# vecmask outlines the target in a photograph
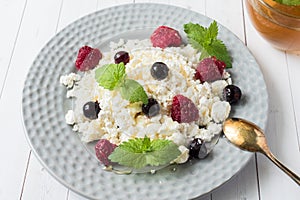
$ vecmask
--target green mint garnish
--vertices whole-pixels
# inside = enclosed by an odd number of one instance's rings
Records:
[[[112,162],[116,162],[123,166],[132,167],[138,169],[148,166],[156,166],[165,165],[176,159],[181,153],[178,148],[176,144],[169,140],[161,139],[157,139],[151,140],[147,137],[142,138],[129,139],[129,141],[121,143],[112,153],[109,158]]]
[[[137,81],[129,79],[126,79],[125,65],[122,61],[120,64],[108,64],[101,67],[96,70],[95,74],[95,78],[99,85],[106,89],[113,90],[119,90],[121,94],[122,97],[127,100],[131,103],[142,101],[145,104],[149,103],[148,102],[148,97],[142,85],[140,85]]]
[[[127,100],[131,103],[142,101],[145,104],[149,103],[148,102],[148,97],[142,86],[137,81],[129,79],[125,79],[123,84],[120,87],[120,92],[122,97]]]
[[[300,5],[300,0],[273,0],[279,3],[291,6],[295,6]]]
[[[232,66],[232,60],[227,49],[225,45],[222,41],[217,38],[218,34],[218,26],[216,22],[217,21],[213,21],[208,28],[202,26],[198,24],[189,23],[184,25],[184,30],[190,43],[193,47],[201,52],[200,60],[207,57],[211,56],[215,56],[216,58],[225,62],[227,68],[231,68]]]
[[[123,62],[119,63],[121,64],[108,64],[101,67],[96,70],[95,75],[96,80],[99,84],[101,86],[105,88],[106,89],[113,90],[124,81],[125,75],[125,66]]]

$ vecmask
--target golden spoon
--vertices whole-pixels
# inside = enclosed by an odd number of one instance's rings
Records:
[[[241,149],[253,152],[260,152],[266,156],[276,165],[289,176],[300,186],[300,177],[293,172],[285,166],[270,152],[265,136],[263,132],[259,127],[252,123],[243,119],[236,118],[232,118],[226,120],[223,125],[223,131],[228,140],[235,145]]]

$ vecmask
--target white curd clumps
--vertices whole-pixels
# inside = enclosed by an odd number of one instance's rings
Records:
[[[117,145],[132,138],[148,136],[152,139],[158,138],[171,140],[180,147],[178,149],[183,153],[173,162],[182,163],[186,162],[189,156],[188,146],[193,138],[200,138],[208,142],[222,131],[222,122],[228,117],[231,108],[229,103],[222,100],[222,93],[223,89],[226,85],[231,84],[230,74],[225,71],[222,80],[218,80],[211,83],[205,82],[202,85],[199,80],[194,80],[195,68],[199,61],[199,55],[195,49],[189,45],[178,47],[169,47],[165,49],[153,48],[150,39],[145,40],[130,40],[126,42],[122,39],[117,43],[111,43],[111,51],[103,53],[103,57],[96,68],[86,72],[81,77],[73,73],[61,77],[60,82],[68,88],[67,97],[75,99],[75,107],[66,113],[66,123],[72,125],[74,130],[79,132],[83,142],[89,142],[101,139],[107,139],[111,142]],[[120,50],[124,50],[128,52],[130,56],[130,62],[126,64],[126,73],[128,78],[133,79],[140,83],[144,88],[148,96],[156,99],[160,104],[160,114],[150,118],[142,114],[141,103],[132,103],[122,98],[119,92],[115,91],[110,91],[98,85],[95,79],[95,70],[105,64],[109,64],[114,63],[114,54]],[[173,97],[179,94],[184,95],[193,101],[199,111],[199,120],[189,123],[179,123],[172,120],[170,112]],[[168,77],[160,81],[156,80],[151,76],[150,69],[154,62],[163,62],[168,66],[169,72]],[[96,120],[91,120],[84,117],[83,112],[83,105],[89,101],[98,101],[101,109]]]
[[[72,88],[75,82],[80,80],[80,75],[76,74],[72,72],[72,73],[60,77],[60,83],[64,85],[69,89]]]

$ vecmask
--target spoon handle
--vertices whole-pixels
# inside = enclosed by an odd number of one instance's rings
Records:
[[[284,165],[270,152],[265,152],[265,155],[276,165],[283,171],[291,178],[300,186],[300,177],[289,169]]]

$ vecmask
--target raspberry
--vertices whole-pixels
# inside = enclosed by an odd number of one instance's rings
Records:
[[[96,156],[99,160],[102,163],[106,166],[108,166],[110,165],[110,161],[109,161],[108,157],[114,150],[117,146],[118,145],[113,144],[109,141],[105,139],[100,139],[97,143],[95,147]]]
[[[196,69],[195,78],[200,80],[201,82],[202,83],[206,81],[209,82],[213,82],[213,81],[222,79],[223,73],[226,66],[226,64],[222,61],[219,60],[214,57],[209,57],[211,58],[206,58],[201,61],[197,66]]]
[[[99,61],[102,57],[102,54],[99,49],[88,47],[90,46],[84,46],[79,49],[79,50],[75,64],[77,70],[84,71],[86,71],[95,68]]]
[[[199,112],[195,104],[188,98],[180,94],[175,96],[174,95],[171,110],[171,116],[173,120],[178,122],[181,123],[189,123],[198,120],[199,116]]]
[[[224,71],[224,70],[226,67],[226,66],[225,62],[222,61],[217,59],[215,56],[210,57],[212,58],[215,63],[218,67],[219,70],[222,75]]]
[[[182,41],[181,37],[178,31],[169,27],[165,26],[159,26],[152,34],[150,38],[151,41],[153,45],[153,47],[156,47],[165,48],[169,46],[174,46],[176,47],[181,45]]]

